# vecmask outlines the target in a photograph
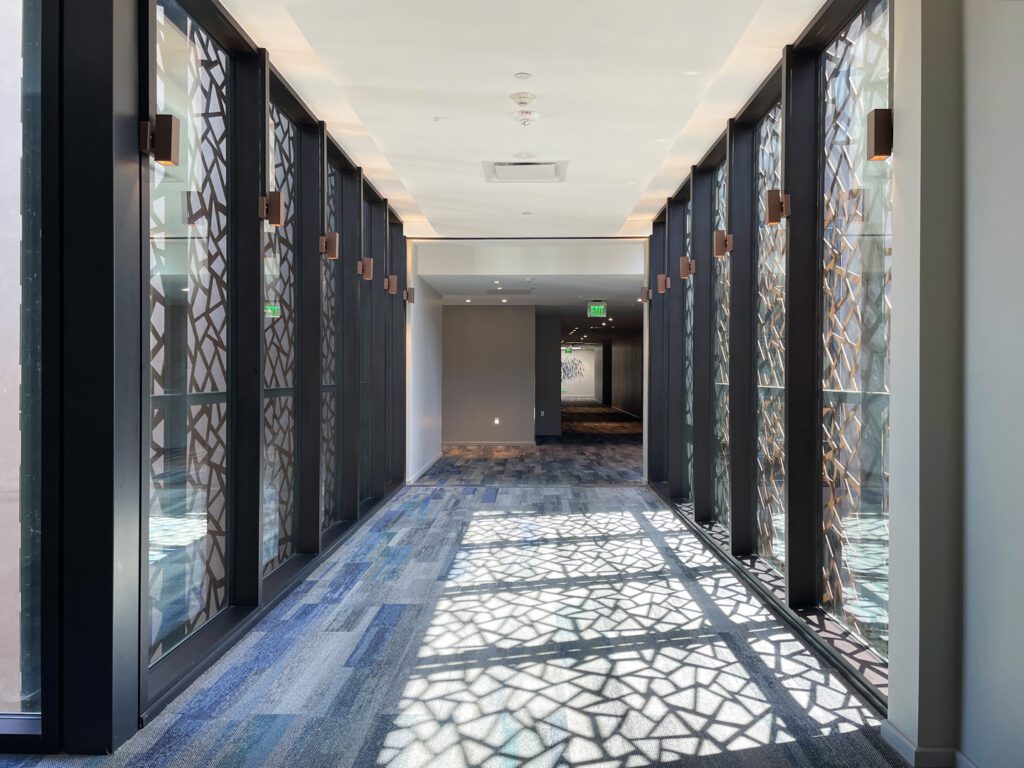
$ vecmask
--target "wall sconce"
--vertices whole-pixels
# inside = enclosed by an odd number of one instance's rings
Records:
[[[640,295],[638,300],[641,302],[646,303],[650,301],[652,296],[651,289],[646,286],[641,287]]]
[[[687,280],[696,272],[696,264],[694,260],[686,256],[682,256],[680,259],[680,278],[683,280]]]
[[[713,256],[716,258],[722,258],[732,251],[733,245],[733,236],[722,229],[716,229],[713,234]]]
[[[140,151],[151,156],[157,163],[167,166],[178,166],[180,157],[180,122],[177,117],[169,114],[158,114],[153,122],[147,121],[140,121]]]
[[[269,191],[266,196],[260,196],[258,199],[258,206],[259,218],[268,222],[270,226],[277,227],[283,226],[285,217],[282,193],[279,191]]]
[[[366,281],[372,281],[373,277],[373,257],[364,257],[357,262],[357,275],[361,276]]]
[[[665,294],[670,288],[671,284],[670,277],[665,274],[657,274],[657,294]]]
[[[336,232],[327,232],[319,238],[319,253],[329,260],[337,260],[339,255],[339,234]]]
[[[398,287],[398,276],[393,274],[391,275],[386,275],[383,280],[383,285],[386,292],[390,295],[396,295]]]
[[[769,225],[777,225],[781,223],[781,220],[790,216],[791,206],[791,200],[790,195],[784,193],[778,189],[769,189],[766,193],[766,223]]]
[[[403,291],[403,299],[409,304],[415,304],[415,291],[414,287],[409,287]]]
[[[883,160],[891,156],[893,145],[893,119],[892,110],[888,108],[881,108],[870,111],[867,117],[867,157],[868,161]]]

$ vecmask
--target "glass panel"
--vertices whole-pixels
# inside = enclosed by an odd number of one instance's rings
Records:
[[[340,319],[338,280],[338,261],[321,258],[321,269],[321,461],[320,484],[321,524],[325,530],[338,519],[338,455],[337,451],[338,423],[338,323]],[[340,172],[332,166],[327,174],[328,215],[327,230],[339,233],[340,211],[339,187],[340,183]]]
[[[225,608],[227,587],[226,574],[228,395],[228,219],[227,215],[228,135],[226,111],[229,83],[229,57],[174,0],[159,0],[156,11],[156,111],[174,114],[181,120],[181,161],[175,168],[150,162],[149,399],[145,415],[149,424],[149,620],[150,662],[155,661]]]
[[[731,256],[721,258],[713,258],[713,324],[714,330],[712,371],[713,379],[713,425],[714,431],[713,452],[713,520],[724,528],[729,528],[731,502],[729,444],[729,340]],[[713,184],[713,229],[727,231],[727,170],[724,162],[714,171]]]
[[[6,332],[0,335],[0,527],[0,675],[0,712],[40,713],[40,614],[41,592],[40,532],[41,306],[41,203],[40,64],[41,10],[39,0],[0,0],[4,22],[0,36],[0,136],[0,216],[6,225],[0,230],[0,316]]]
[[[269,159],[272,169],[269,189],[281,191],[284,208],[284,224],[278,228],[265,224],[263,238],[265,363],[264,368],[264,459],[262,541],[263,574],[267,575],[295,554],[294,535],[295,419],[294,395],[295,355],[295,248],[297,131],[294,123],[275,105],[270,104]]]
[[[889,106],[889,14],[886,0],[870,2],[822,55],[824,149],[823,164],[823,415],[822,606],[857,632],[882,654],[888,653],[888,467],[892,186],[891,161],[866,161],[866,117],[871,109]]]
[[[757,206],[755,330],[757,390],[756,420],[757,438],[756,496],[758,533],[757,554],[770,565],[781,571],[785,560],[785,540],[784,383],[785,279],[785,257],[786,219],[775,225],[767,224],[766,198],[768,190],[782,190],[781,119],[781,105],[775,105],[759,123],[757,129],[757,162],[756,185]]]
[[[685,280],[684,301],[685,324],[684,343],[684,376],[686,391],[684,407],[684,437],[687,447],[687,471],[691,502],[693,497],[693,334],[694,311],[693,288],[693,280]],[[691,202],[687,201],[685,208],[685,256],[692,258],[692,213]]]

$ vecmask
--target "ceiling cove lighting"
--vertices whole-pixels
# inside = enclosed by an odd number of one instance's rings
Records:
[[[180,157],[180,121],[176,116],[168,114],[158,114],[153,122],[148,121],[140,121],[139,128],[140,151],[151,156],[157,163],[166,166],[178,166]]]

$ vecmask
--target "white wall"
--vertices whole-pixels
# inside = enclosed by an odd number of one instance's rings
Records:
[[[1024,2],[1005,0],[964,0],[965,82],[965,455],[964,590],[961,752],[979,768],[996,768],[1024,765],[1024,613],[1019,600],[1024,581],[1024,504],[1020,480],[1024,455],[1024,294],[1021,287],[1021,181],[1024,177],[1021,127],[1024,123]]]
[[[443,411],[442,436],[445,444],[534,444],[535,352],[535,307],[490,306],[476,307],[468,306],[444,306],[443,387]]]
[[[406,468],[407,481],[413,481],[440,456],[442,448],[442,407],[443,311],[441,295],[418,276],[415,246],[409,246],[409,285],[415,289],[415,302],[407,307],[407,452]]]
[[[0,5],[4,23],[0,29],[0,221],[4,222],[0,230],[0,322],[4,330],[0,335],[0,681],[0,711],[20,711],[20,616],[21,606],[19,569],[20,561],[19,483],[21,450],[19,393],[21,384],[20,358],[21,264],[20,246],[22,233],[20,201],[22,139],[21,108],[22,42],[22,3],[3,0]]]

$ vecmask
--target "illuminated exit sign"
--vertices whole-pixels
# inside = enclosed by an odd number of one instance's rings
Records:
[[[281,318],[281,305],[277,303],[271,303],[267,302],[264,307],[265,317],[272,318]]]
[[[588,302],[587,313],[588,318],[607,318],[607,302]]]

